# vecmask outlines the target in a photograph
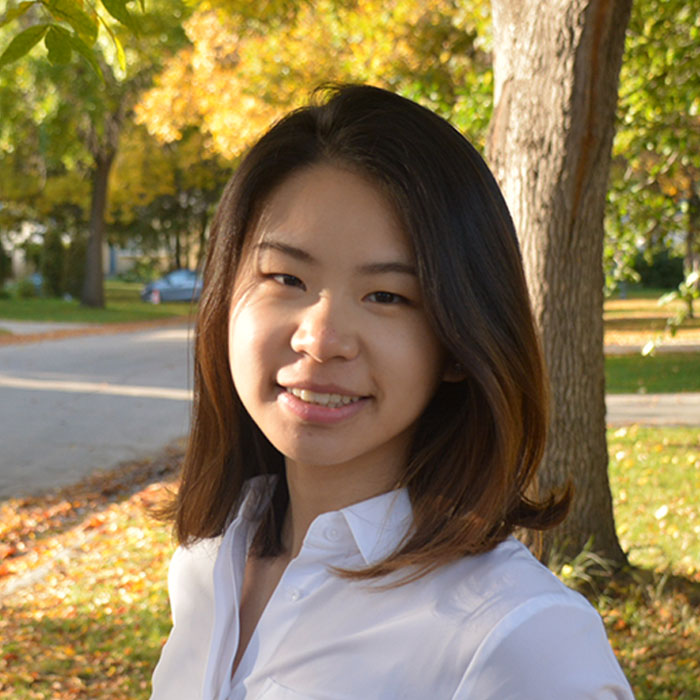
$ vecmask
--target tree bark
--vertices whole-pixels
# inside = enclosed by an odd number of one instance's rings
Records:
[[[488,155],[512,213],[519,236],[535,317],[540,329],[551,382],[551,418],[547,450],[540,472],[540,491],[544,493],[571,480],[575,488],[574,504],[565,523],[544,536],[545,559],[553,549],[568,557],[577,555],[591,539],[593,550],[618,563],[626,561],[615,532],[607,468],[603,335],[603,218],[614,127],[618,79],[632,0],[493,0],[495,105],[489,136]]]
[[[700,196],[697,192],[694,180],[691,177],[691,181],[689,189],[690,195],[688,199],[688,221],[686,235],[686,247],[684,265],[684,270],[686,278],[693,273],[700,272],[700,261],[697,250],[698,231],[700,228]],[[695,318],[694,311],[693,295],[689,293],[686,300],[687,310],[687,316],[690,320]],[[698,288],[698,282],[695,282],[693,287]]]
[[[86,256],[86,271],[81,298],[81,303],[87,306],[96,307],[104,307],[104,278],[102,248],[103,247],[109,176],[115,153],[110,150],[105,153],[96,155],[92,177],[92,189],[91,208]]]

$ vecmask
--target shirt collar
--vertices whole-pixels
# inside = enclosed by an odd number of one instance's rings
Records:
[[[372,565],[385,558],[395,550],[408,531],[412,522],[412,509],[407,491],[404,487],[352,505],[340,510],[359,550],[367,565]]]
[[[406,488],[400,488],[351,505],[337,511],[323,514],[311,524],[310,531],[307,535],[307,541],[313,530],[320,526],[322,521],[342,517],[348,528],[356,545],[366,564],[370,566],[384,559],[394,551],[408,531],[412,523],[412,509],[409,496]],[[239,513],[246,519],[254,522],[258,521],[264,509],[268,505],[278,476],[258,476],[251,479],[245,484]]]

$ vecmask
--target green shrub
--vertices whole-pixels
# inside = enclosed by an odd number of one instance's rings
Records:
[[[15,289],[16,296],[21,299],[33,298],[37,296],[37,290],[34,283],[30,277],[26,277],[19,280]]]
[[[5,282],[11,277],[12,271],[12,257],[5,251],[4,246],[0,243],[0,288],[2,288]]]
[[[125,282],[149,282],[159,277],[163,272],[160,266],[160,262],[156,259],[145,257],[136,261],[130,269],[118,275],[118,279]]]
[[[632,267],[639,275],[642,286],[659,289],[674,289],[684,280],[683,265],[683,258],[672,254],[666,249],[653,254],[650,261],[642,252],[638,254]]]
[[[61,238],[61,234],[55,230],[48,230],[44,237],[44,245],[41,260],[41,271],[43,278],[43,286],[45,294],[52,297],[60,297],[63,293],[64,264],[65,250]]]

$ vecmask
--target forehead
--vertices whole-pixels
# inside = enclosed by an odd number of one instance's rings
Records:
[[[330,246],[348,252],[359,251],[409,260],[413,258],[412,246],[393,204],[380,185],[368,178],[344,168],[327,164],[318,164],[295,173],[285,180],[262,203],[256,223],[247,242],[253,246],[268,238],[278,239],[295,246]]]

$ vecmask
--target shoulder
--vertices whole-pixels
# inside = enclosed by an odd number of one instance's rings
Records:
[[[182,545],[177,548],[171,560],[168,577],[168,583],[171,599],[179,594],[188,597],[195,593],[203,593],[211,588],[212,573],[223,537],[217,537],[200,540],[189,546]],[[170,601],[172,605],[176,601]]]
[[[523,700],[547,697],[588,698],[633,698],[632,693],[610,647],[600,616],[585,598],[567,587],[545,567],[517,540],[510,538],[489,553],[466,558],[447,568],[445,575],[449,579],[443,600],[437,607],[457,625],[462,626],[470,641],[462,666],[465,670],[455,698],[516,698]]]
[[[217,537],[201,539],[187,545],[180,545],[176,550],[171,560],[168,581],[171,595],[181,589],[198,588],[202,591],[212,592],[212,574],[222,546],[226,549],[226,542],[231,539],[237,524],[242,520],[254,522],[269,500],[274,482],[270,477],[258,476],[245,482],[239,501],[233,512],[224,533]]]
[[[546,567],[541,564],[522,543],[511,537],[489,552],[463,558],[437,572],[438,586],[444,589],[445,612],[458,619],[463,616],[485,615],[493,623],[523,605],[543,597],[552,597],[559,601],[563,600],[573,605],[593,609],[584,598],[567,587]]]

